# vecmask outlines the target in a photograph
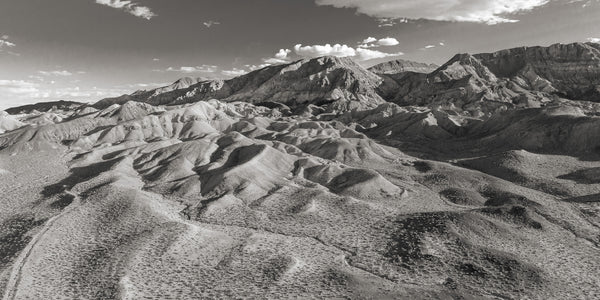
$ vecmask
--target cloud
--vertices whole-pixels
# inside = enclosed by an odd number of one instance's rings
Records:
[[[53,71],[38,71],[38,73],[44,76],[70,76],[74,75],[70,72],[66,70],[57,70]]]
[[[272,65],[288,63],[289,59],[288,55],[292,52],[290,49],[281,49],[273,56],[275,57],[268,58],[264,58],[263,61],[265,64]]]
[[[369,37],[365,39],[364,39],[358,47],[361,48],[371,48],[383,46],[395,46],[399,44],[399,42],[397,39],[389,37],[378,39],[373,37]]]
[[[266,58],[262,60],[267,64],[271,65],[284,64],[289,62],[288,60],[273,58]]]
[[[222,73],[224,75],[232,77],[240,76],[245,74],[248,73],[248,72],[242,69],[235,68],[231,70],[223,70]]]
[[[3,95],[13,95],[15,94],[20,95],[25,94],[34,93],[38,91],[38,84],[22,80],[0,80],[0,95],[5,96],[1,98],[10,98]]]
[[[305,57],[335,56],[338,57],[352,57],[359,61],[364,61],[372,59],[403,55],[403,52],[391,53],[387,53],[380,51],[361,48],[355,49],[346,45],[335,44],[333,46],[329,44],[323,45],[302,46],[301,44],[297,44],[294,48],[295,53],[300,56]]]
[[[156,62],[160,61],[160,59],[158,58],[153,58],[153,61]]]
[[[0,39],[0,48],[7,47],[14,47],[17,46],[13,43],[8,41],[9,40]]]
[[[388,53],[380,51],[362,48],[355,49],[346,45],[335,44],[333,46],[329,44],[323,45],[303,46],[300,44],[294,46],[294,51],[299,55],[305,57],[333,56],[342,57],[352,57],[359,61],[363,61],[372,59],[403,55],[404,53],[400,52],[392,53]]]
[[[588,42],[595,43],[600,43],[600,38],[588,38]]]
[[[371,16],[386,21],[380,22],[380,26],[387,26],[394,25],[392,20],[399,19],[403,20],[410,19],[427,19],[441,21],[476,22],[490,24],[494,24],[512,22],[518,22],[505,16],[531,10],[549,3],[552,0],[404,0],[400,1],[396,0],[315,0],[317,5],[326,5],[341,8],[355,8],[357,12]]]
[[[211,21],[203,22],[203,25],[207,27],[208,28],[209,28],[215,25],[220,25],[221,23],[217,21],[215,21],[209,20]]]
[[[406,18],[378,18],[377,20],[379,24],[378,27],[391,27],[399,23],[407,23],[410,21]]]
[[[332,46],[331,44],[321,45],[303,46],[300,44],[294,45],[294,50],[297,55],[305,57],[335,56],[339,57],[356,56],[356,52],[354,48],[344,45],[336,44]]]
[[[204,65],[200,66],[184,66],[177,68],[169,67],[165,70],[168,72],[172,72],[191,73],[214,73],[217,69],[219,67],[212,65]],[[155,71],[159,71],[161,70],[157,70]]]
[[[429,49],[434,48],[437,46],[433,45],[427,45],[423,48],[425,49]]]
[[[9,36],[7,35],[4,35],[0,36],[0,53],[6,53],[10,55],[19,56],[21,55],[18,53],[12,52],[7,50],[6,52],[5,49],[16,47],[16,44],[12,42],[9,41]]]
[[[397,39],[388,37],[387,38],[383,38],[378,40],[377,43],[382,46],[394,46],[399,44],[399,42]]]
[[[148,7],[142,6],[135,2],[123,0],[95,0],[96,3],[118,9],[126,12],[130,14],[144,19],[149,20],[157,15]]]
[[[245,65],[245,67],[252,71],[258,70],[272,65],[268,63],[264,63],[266,64],[254,65]]]
[[[275,54],[275,58],[280,59],[287,59],[288,54],[292,52],[291,51],[290,49],[281,49]]]
[[[130,92],[134,85],[128,86],[120,86],[108,88],[72,86],[73,82],[68,86],[62,86],[57,83],[52,84],[52,81],[44,82],[35,82],[23,80],[12,80],[0,79],[0,110],[9,107],[42,101],[59,100],[94,101],[102,98],[119,96]],[[163,86],[167,84],[154,84],[152,83],[147,85],[148,87]],[[34,79],[43,78],[35,75],[29,77]]]
[[[374,42],[379,41],[375,38],[373,37],[369,37],[365,39],[364,39],[362,43],[365,44],[373,43]]]
[[[375,50],[365,49],[361,48],[357,48],[359,49],[356,49],[356,60],[360,61],[364,61],[373,59],[390,57],[403,55],[404,53],[400,52],[394,53],[387,53]]]

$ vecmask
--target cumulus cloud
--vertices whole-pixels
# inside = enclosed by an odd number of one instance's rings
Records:
[[[275,54],[275,58],[280,59],[287,59],[289,53],[291,53],[291,50],[289,49],[281,49]]]
[[[333,46],[329,44],[323,45],[319,45],[303,46],[300,44],[294,45],[294,50],[297,55],[305,57],[335,56],[339,57],[356,56],[356,50],[353,48],[346,45],[335,44]]]
[[[396,0],[314,0],[319,5],[326,5],[341,8],[355,8],[358,12],[387,21],[380,24],[393,25],[389,20],[426,19],[442,21],[475,22],[490,24],[494,24],[519,21],[506,16],[530,10],[545,5],[552,0],[404,0],[400,1]]]
[[[57,70],[53,71],[38,71],[38,73],[44,76],[70,76],[74,75],[70,72],[66,70]]]
[[[361,48],[372,48],[382,46],[395,46],[399,44],[399,42],[397,39],[389,37],[378,39],[373,37],[369,37],[365,39],[364,39],[358,47]]]
[[[588,41],[592,43],[600,43],[600,38],[588,38]]]
[[[359,61],[364,61],[372,59],[404,55],[402,52],[392,53],[388,53],[380,51],[363,48],[359,48],[355,49],[346,45],[335,44],[333,46],[329,44],[323,45],[302,46],[300,43],[294,47],[295,53],[300,56],[305,57],[335,56],[338,57],[352,57]]]
[[[369,37],[365,39],[364,39],[362,43],[365,44],[373,43],[374,42],[379,41],[375,38],[373,37]]]
[[[224,70],[223,69],[222,74],[226,76],[233,77],[240,76],[245,74],[248,73],[247,71],[242,69],[235,68],[231,70]]]
[[[123,0],[95,0],[96,3],[118,9],[126,12],[130,14],[144,19],[149,20],[157,15],[148,7],[140,5],[135,2]]]
[[[378,40],[377,43],[382,46],[394,46],[399,44],[399,42],[397,39],[388,37],[387,38],[383,38]]]
[[[168,72],[192,73],[214,73],[217,69],[219,67],[212,65],[202,65],[200,66],[184,66],[177,68],[169,67],[165,70]],[[156,70],[159,71],[161,70]]]

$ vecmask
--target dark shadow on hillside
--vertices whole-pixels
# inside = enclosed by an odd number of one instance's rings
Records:
[[[121,158],[97,163],[82,167],[71,168],[71,174],[66,178],[55,184],[50,185],[45,187],[43,191],[42,190],[42,195],[46,197],[50,197],[61,193],[65,191],[70,189],[77,184],[91,179],[101,173],[105,172],[109,170],[121,160]]]

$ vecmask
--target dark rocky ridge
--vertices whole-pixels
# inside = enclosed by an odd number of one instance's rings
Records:
[[[40,112],[47,112],[51,110],[73,109],[78,107],[84,104],[84,103],[72,101],[68,101],[60,100],[61,101],[43,102],[15,107],[10,108],[5,110],[7,113],[11,114],[32,113],[34,110]]]

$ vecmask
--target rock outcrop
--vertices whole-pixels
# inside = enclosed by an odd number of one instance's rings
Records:
[[[445,64],[429,74],[400,72],[396,74],[387,74],[383,84],[378,90],[384,99],[404,106],[409,105],[427,106],[462,112],[478,117],[513,108],[538,107],[559,97],[575,100],[600,101],[600,45],[591,43],[575,43],[566,45],[558,44],[547,47],[521,47],[492,53],[472,55],[468,54],[458,54]]]

